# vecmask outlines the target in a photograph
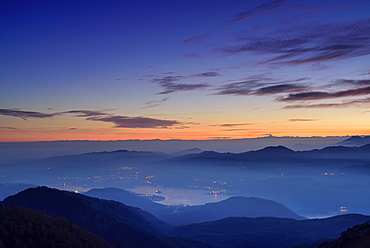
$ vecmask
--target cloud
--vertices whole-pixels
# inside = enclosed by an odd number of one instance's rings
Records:
[[[258,89],[255,94],[261,95],[272,94],[282,93],[293,92],[299,92],[305,89],[307,89],[307,87],[305,86],[294,84],[279,84],[281,85],[276,85],[264,87]]]
[[[66,114],[73,114],[77,117],[84,117],[88,121],[94,121],[109,122],[114,123],[116,127],[121,128],[166,128],[170,127],[185,124],[174,120],[165,120],[157,119],[146,117],[134,117],[115,115],[105,113],[100,111],[80,110],[73,110],[69,111],[59,112],[48,114],[39,112],[29,111],[24,111],[12,109],[0,109],[0,115],[12,116],[21,118],[25,120],[28,118],[49,118]],[[70,128],[69,130],[74,130],[74,128]],[[165,101],[166,97],[161,100]]]
[[[141,66],[138,68],[149,69],[155,68],[155,65],[148,65],[146,66]]]
[[[280,28],[263,33],[259,31],[258,35],[249,34],[252,32],[240,32],[234,40],[230,40],[230,45],[220,46],[219,51],[230,55],[248,52],[257,54],[270,55],[273,57],[259,63],[271,63],[283,65],[296,65],[306,63],[317,63],[339,59],[346,59],[370,54],[370,36],[366,34],[370,33],[370,17],[358,20],[325,24],[312,24],[309,26],[304,26],[285,28]]]
[[[198,78],[203,78],[216,77],[221,76],[218,72],[211,71],[207,72],[182,76],[167,76],[158,78],[154,78],[150,81],[157,84],[163,88],[163,91],[156,94],[167,94],[182,91],[190,91],[202,89],[209,87],[210,86],[206,83],[191,84],[185,83],[178,83],[179,81],[187,79]]]
[[[76,114],[77,117],[87,117],[96,116],[107,115],[109,114],[99,111],[82,110],[74,110],[70,111],[67,111],[59,113],[62,114]]]
[[[194,74],[195,77],[215,77],[222,76],[217,72],[211,71],[209,72]]]
[[[7,129],[14,130],[18,128],[10,127],[0,127],[2,129]]]
[[[289,94],[288,96],[278,99],[280,101],[301,101],[314,100],[331,99],[345,97],[354,96],[369,95],[370,93],[370,86],[368,87],[353,89],[351,89],[343,91],[333,92],[323,92],[317,91]]]
[[[334,84],[339,84],[356,85],[361,85],[359,86],[366,85],[370,85],[370,79],[352,80],[354,79],[337,79],[339,80],[335,80],[333,84],[336,85]]]
[[[289,119],[290,122],[306,122],[317,121],[317,119]]]
[[[288,0],[274,0],[254,7],[249,4],[249,10],[239,13],[219,27],[211,30],[206,34],[194,36],[184,40],[182,44],[196,44],[202,47],[202,54],[225,55],[236,55],[240,53],[251,53],[257,55],[269,55],[270,58],[260,57],[257,65],[265,64],[286,66],[310,63],[319,64],[323,62],[353,58],[370,54],[370,17],[354,19],[349,21],[343,18],[338,21],[323,23],[321,18],[315,18],[317,14],[323,15],[325,11],[336,11],[355,7],[359,8],[370,3],[351,4],[345,5],[335,0],[329,3],[311,2],[294,3]],[[249,20],[248,22],[233,28],[229,26]],[[258,22],[250,19],[259,18]],[[315,69],[324,68],[322,66]],[[348,13],[347,17],[352,16]],[[209,50],[204,53],[205,49]]]
[[[23,111],[16,109],[0,109],[0,115],[18,117],[26,121],[27,121],[28,118],[49,118],[58,115],[60,115],[60,113],[50,113],[52,114],[38,112],[32,111]]]
[[[167,94],[176,92],[181,91],[191,91],[201,89],[203,89],[210,86],[207,84],[168,84],[162,86],[165,90],[161,92],[157,93],[158,94]]]
[[[279,82],[273,82],[274,80],[270,78],[251,78],[244,81],[239,82],[226,84],[216,89],[218,91],[215,95],[267,95],[285,93],[297,92],[301,92],[308,89],[308,87],[303,85],[289,82],[297,82],[309,79],[307,78],[301,78],[293,80],[287,80],[283,83]]]
[[[197,44],[201,43],[210,38],[209,36],[204,34],[205,35],[197,35],[189,38],[182,41],[182,44],[186,44],[184,45],[191,44]]]
[[[172,120],[165,120],[157,119],[146,117],[133,117],[123,116],[115,115],[117,116],[99,117],[90,117],[85,120],[96,121],[98,121],[114,123],[115,124],[117,128],[166,128],[174,126],[181,124],[180,122]]]
[[[186,53],[180,57],[189,58],[195,59],[202,58],[205,56],[198,53],[194,52],[191,53]]]
[[[369,5],[370,3],[363,3],[365,4],[361,4],[349,5],[341,6],[329,9],[330,10],[336,10],[349,8],[362,6],[367,5]]]
[[[259,86],[263,86],[260,79],[249,79],[251,80],[246,80],[244,81],[226,84],[216,89],[217,91],[218,89],[217,95],[250,95],[253,93],[253,89]]]
[[[283,3],[287,1],[288,0],[277,0],[264,4],[260,5],[251,9],[250,11],[242,12],[238,14],[237,14],[235,18],[227,22],[228,25],[232,24],[250,19],[272,11],[277,9],[283,6]]]
[[[289,105],[284,107],[284,109],[291,109],[310,108],[336,108],[349,107],[359,105],[369,105],[370,103],[370,98],[367,98],[363,99],[348,101],[340,103],[330,103],[310,104],[305,104]]]
[[[222,129],[224,130],[220,130],[223,131],[231,132],[234,131],[255,131],[258,129]]]
[[[142,107],[138,109],[144,109],[156,107],[160,105],[162,103],[169,100],[169,98],[165,97],[167,98],[163,98],[159,100],[155,100],[144,103],[145,105],[146,106]]]
[[[249,125],[253,125],[256,123],[233,123],[229,124],[231,123],[225,123],[227,124],[213,125],[212,126],[230,127],[243,126]]]

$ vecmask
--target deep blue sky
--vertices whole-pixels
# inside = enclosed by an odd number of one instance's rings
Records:
[[[291,0],[269,1],[181,1],[170,0],[76,1],[8,1],[1,1],[0,78],[1,89],[0,106],[0,123],[1,141],[25,141],[71,139],[150,139],[154,138],[207,139],[217,137],[243,138],[269,135],[293,136],[370,134],[370,99],[370,1],[297,1]]]

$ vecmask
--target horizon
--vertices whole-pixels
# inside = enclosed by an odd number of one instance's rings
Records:
[[[95,140],[91,139],[83,140],[76,139],[64,140],[46,140],[24,141],[9,141],[1,142],[0,140],[0,143],[29,143],[36,142],[34,143],[41,142],[105,142],[128,141],[219,141],[226,140],[224,141],[237,140],[262,139],[269,138],[298,138],[296,139],[303,138],[342,138],[359,137],[363,138],[364,137],[370,136],[370,135],[338,135],[330,136],[332,135],[326,136],[277,136],[269,135],[267,136],[263,136],[247,138],[223,138],[211,137],[208,139],[174,139],[176,138],[170,139],[161,139],[157,138],[153,139],[129,139],[101,140]]]
[[[0,142],[25,142],[67,140],[174,140],[246,139],[271,135],[277,137],[320,137],[370,135],[369,121],[370,107],[370,54],[368,33],[370,26],[370,3],[364,0],[326,2],[318,1],[302,2],[293,0],[255,1],[189,1],[180,3],[166,0],[155,1],[149,0],[100,2],[96,1],[49,1],[33,2],[18,0],[2,3],[0,29],[4,37],[1,41],[3,70],[0,76],[2,90],[0,104]]]

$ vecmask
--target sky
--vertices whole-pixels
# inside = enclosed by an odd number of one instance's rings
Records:
[[[0,142],[71,140],[186,139],[238,139],[269,136],[327,136],[370,135],[370,1],[357,0],[309,1],[287,0],[265,1],[233,0],[112,0],[108,1],[86,0],[71,1],[67,0],[4,0],[0,4]]]

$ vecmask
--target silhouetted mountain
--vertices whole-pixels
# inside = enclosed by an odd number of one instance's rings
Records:
[[[128,162],[133,161],[138,162],[150,160],[155,161],[168,157],[168,155],[159,152],[139,151],[117,150],[118,151],[106,152],[101,152],[85,153],[77,155],[69,155],[53,157],[41,160],[46,163],[63,163],[64,165],[68,165],[68,163],[72,162],[71,166],[73,166],[78,163],[78,164],[83,165],[87,164],[90,165],[90,169],[95,165],[99,165],[103,163],[109,162],[111,163],[115,161],[118,162],[126,161]]]
[[[282,146],[269,146],[262,149],[254,151],[249,152],[249,153],[256,154],[256,153],[261,154],[278,155],[285,155],[289,154],[290,155],[294,153],[294,151],[286,147]]]
[[[370,158],[369,153],[370,155],[370,144],[368,144],[361,146],[357,147],[337,146],[332,146],[326,147],[322,149],[315,149],[315,150],[300,152],[308,158],[313,158],[313,159],[317,158],[320,159],[324,158],[329,159],[327,158],[336,159],[354,159],[356,158],[361,159],[365,159],[369,160]]]
[[[326,242],[318,246],[320,248],[369,248],[370,246],[370,225],[368,222],[361,224],[348,229],[344,232],[343,232],[339,238],[334,241],[330,242]]]
[[[370,136],[353,136],[349,138],[337,143],[337,145],[346,146],[362,146],[368,144],[370,144]]]
[[[308,163],[316,163],[323,160],[336,160],[349,159],[356,161],[370,160],[369,156],[370,150],[370,144],[359,147],[354,147],[334,146],[321,149],[316,149],[308,151],[294,151],[283,146],[271,146],[258,150],[235,154],[236,153],[219,153],[211,151],[204,152],[197,154],[192,154],[176,158],[171,160],[180,162],[211,161],[217,163],[225,161],[228,163],[238,161],[268,162],[281,163],[295,163],[299,162]]]
[[[264,217],[262,216],[275,217],[290,218],[300,220],[307,218],[300,216],[281,204],[276,202],[264,199],[253,197],[245,198],[247,197],[232,197],[222,201],[214,203],[208,203],[204,205],[183,207],[175,209],[174,212],[166,216],[162,216],[162,220],[175,225],[183,225],[193,223],[219,220],[228,217]]]
[[[201,223],[184,226],[174,227],[172,234],[194,239],[204,240],[214,244],[222,245],[223,247],[232,248],[248,247],[259,248],[293,247],[300,244],[311,243],[321,239],[327,238],[332,239],[338,237],[341,232],[354,225],[368,221],[370,216],[349,214],[323,219],[299,220],[280,218],[263,217],[257,218],[235,217],[223,219],[218,221]]]
[[[366,175],[370,176],[370,164],[364,164],[360,165],[354,165],[346,167],[343,167],[341,170],[341,172],[348,173],[352,173],[357,174]]]
[[[148,213],[136,208],[127,206],[119,202],[103,200],[86,196],[80,194],[42,187],[31,188],[21,192],[13,196],[7,197],[1,204],[7,206],[11,205],[22,206],[45,211],[49,214],[55,214],[66,218],[74,222],[79,226],[104,238],[110,243],[116,247],[190,247],[186,239],[177,239],[160,235],[162,230],[169,229],[168,225],[160,221]],[[201,243],[197,244],[202,247]]]
[[[190,149],[189,149],[181,151],[176,152],[171,154],[171,155],[176,157],[177,156],[182,156],[192,154],[198,154],[204,151],[200,150],[202,149],[196,148],[192,148]]]
[[[67,247],[82,248],[114,248],[106,241],[100,237],[77,226],[70,221],[64,218],[53,215],[47,215],[42,212],[21,207],[6,207],[0,206],[0,247],[17,247],[38,248],[42,247],[55,248]]]

